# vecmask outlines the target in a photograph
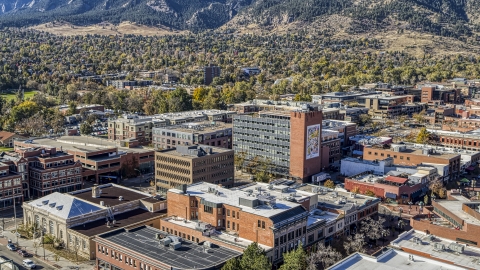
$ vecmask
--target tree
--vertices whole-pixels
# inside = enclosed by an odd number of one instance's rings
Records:
[[[398,226],[401,232],[402,230],[403,232],[403,230],[405,226],[405,222],[402,220],[404,219],[400,219],[398,222]]]
[[[271,265],[268,259],[265,254],[265,252],[262,248],[258,246],[258,243],[254,242],[248,246],[244,251],[243,255],[240,261],[240,268],[236,269],[249,270],[271,270]]]
[[[367,190],[366,192],[365,190],[365,194],[366,196],[375,197],[375,193],[371,190]]]
[[[68,105],[68,109],[67,113],[68,115],[72,115],[76,113],[76,108],[77,106],[75,102],[74,101],[70,101]]]
[[[347,238],[347,240],[348,241],[344,242],[344,247],[347,254],[348,255],[357,252],[363,253],[365,250],[364,246],[366,243],[363,235],[358,233],[353,237],[350,234]]]
[[[351,192],[357,194],[361,193],[360,192],[360,188],[357,186],[353,187],[353,188]]]
[[[364,126],[371,122],[371,116],[367,114],[361,114],[359,117],[359,124],[363,126]]]
[[[402,125],[400,126],[404,126],[404,124],[406,121],[407,120],[406,116],[403,115],[399,117],[398,122]]]
[[[417,143],[423,144],[427,143],[430,139],[430,134],[425,127],[423,127],[418,134],[416,140]]]
[[[246,157],[246,151],[238,151],[240,152],[236,152],[234,156],[234,165],[235,163],[236,170],[242,169],[243,168]]]
[[[341,253],[332,248],[331,246],[325,247],[324,242],[320,242],[317,246],[316,251],[310,254],[307,258],[307,266],[306,270],[318,270],[320,265],[324,269],[325,269],[332,265],[341,259],[342,257]]]
[[[383,223],[384,225],[385,219],[381,217],[379,217],[377,221],[369,217],[368,217],[361,222],[361,228],[360,232],[362,233],[370,239],[376,241],[376,240],[381,238],[382,236],[382,231],[384,228]]]
[[[413,118],[418,124],[419,122],[419,124],[424,122],[425,121],[425,117],[426,111],[424,110],[418,113],[414,114],[413,113]]]
[[[237,270],[241,269],[240,266],[240,260],[237,258],[233,258],[229,260],[228,260],[222,268],[222,270]]]
[[[427,205],[429,200],[429,199],[428,195],[425,195],[424,197],[424,201],[425,205]]]
[[[86,122],[85,122],[81,124],[80,129],[81,134],[88,135],[92,133],[93,132],[93,128],[90,123]]]
[[[305,270],[307,266],[307,262],[306,260],[307,256],[305,251],[303,248],[302,244],[300,243],[296,249],[286,253],[284,253],[284,263],[280,268],[280,270]]]
[[[326,180],[324,184],[324,186],[328,188],[333,189],[335,188],[335,185],[333,181],[329,179],[330,180]]]

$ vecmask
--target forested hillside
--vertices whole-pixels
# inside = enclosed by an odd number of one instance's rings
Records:
[[[267,30],[294,22],[313,22],[317,20],[327,20],[329,16],[339,15],[349,19],[349,23],[344,30],[348,33],[358,33],[390,29],[419,31],[432,34],[463,39],[474,36],[480,31],[480,0],[376,0],[370,1],[358,0],[213,0],[76,0],[0,0],[0,26],[29,26],[41,23],[62,20],[78,25],[85,25],[103,22],[119,23],[123,21],[129,21],[151,26],[163,25],[174,29],[198,31],[217,28],[228,23],[229,29],[253,24]]]

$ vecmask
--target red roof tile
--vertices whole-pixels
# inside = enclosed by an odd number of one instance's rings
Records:
[[[407,181],[409,180],[406,178],[391,176],[387,176],[385,179],[386,181],[398,183],[402,184],[406,182]]]

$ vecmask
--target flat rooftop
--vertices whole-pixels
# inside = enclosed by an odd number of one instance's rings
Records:
[[[255,191],[252,189],[251,193],[241,190],[232,190],[221,187],[217,185],[203,182],[194,184],[188,186],[186,193],[190,196],[194,196],[202,198],[206,201],[211,203],[231,205],[239,208],[246,212],[265,217],[270,218],[276,223],[295,216],[299,214],[305,214],[307,211],[299,204],[286,200],[265,194],[266,190],[259,191]],[[277,200],[273,206],[261,204],[257,206],[251,207],[239,203],[241,198],[246,201],[256,201],[259,196],[256,196],[261,192],[266,197]],[[176,189],[170,189],[169,192],[183,193],[183,191]],[[210,192],[208,190],[216,190],[217,192]]]
[[[417,144],[400,144],[400,146],[406,146],[405,150],[397,151],[399,153],[404,153],[418,155],[425,156],[429,155],[437,158],[446,159],[450,159],[458,156],[462,154],[466,154],[473,155],[479,152],[471,151],[461,153],[452,148],[440,147],[434,147]],[[382,145],[372,145],[369,149],[384,149]],[[430,149],[435,150],[428,154],[424,154],[423,150]],[[393,147],[399,144],[391,144],[391,148],[387,150],[394,152]],[[368,151],[369,148],[365,148],[364,151]]]
[[[115,230],[122,228],[154,218],[159,218],[165,215],[168,211],[164,210],[157,212],[150,212],[143,209],[139,208],[134,210],[114,215],[115,224],[113,224],[109,227],[106,226],[106,220],[104,219],[97,220],[70,228],[72,230],[89,237]]]
[[[122,229],[98,236],[101,239],[98,241],[106,240],[127,249],[131,249],[135,253],[139,253],[150,258],[152,260],[168,265],[173,269],[212,269],[216,266],[223,263],[232,258],[240,256],[240,252],[224,247],[213,245],[205,251],[203,246],[193,242],[182,239],[180,248],[175,249],[163,246],[156,238],[157,233],[162,237],[170,237],[164,232],[149,226],[143,226],[138,228],[126,231]],[[179,238],[171,236],[175,239]]]
[[[232,244],[236,246],[240,246],[246,249],[253,241],[240,237],[237,235],[228,234],[230,233],[223,231],[212,230],[214,231],[210,231],[210,237],[214,239],[217,238],[221,240],[221,241],[225,241]],[[176,217],[168,217],[161,220],[172,223],[178,226],[184,227],[195,230],[197,229],[197,222],[188,220],[186,222],[184,219]],[[272,248],[268,246],[261,244],[257,244],[266,251]]]
[[[464,268],[422,257],[417,255],[413,255],[413,262],[408,258],[411,254],[398,250],[389,248],[377,257],[359,253],[355,253],[340,261],[326,269],[331,270],[415,270],[419,269],[424,270],[460,270]]]
[[[296,189],[291,187],[287,183],[283,183],[277,180],[277,182],[271,182],[275,184],[262,183],[256,182],[235,188],[231,190],[238,190],[244,192],[249,192],[246,190],[250,190],[258,192],[259,191],[265,192],[277,198],[277,200],[287,200],[293,202],[300,202],[308,198],[317,195],[314,193]]]
[[[90,188],[85,189],[68,193],[69,194],[77,198],[99,205],[102,200],[106,206],[113,206],[151,197],[152,195],[138,191],[113,184],[107,184],[99,186],[101,191],[100,197],[96,198],[92,198],[92,189]],[[122,195],[123,199],[121,202],[118,198]]]
[[[37,139],[33,140],[33,142],[28,144],[49,147],[56,147],[57,149],[77,151],[92,152],[100,151],[108,149],[113,149],[118,148],[119,151],[130,152],[148,152],[154,150],[151,148],[145,148],[141,147],[135,148],[128,148],[120,147],[119,142],[115,142],[96,138],[80,136],[63,136],[58,138],[49,138]]]
[[[197,158],[209,156],[222,153],[230,152],[234,153],[232,149],[218,147],[205,145],[199,145],[183,146],[179,145],[175,148],[171,148],[159,150],[158,149],[157,153],[167,154],[173,156],[184,157]],[[195,147],[197,148],[192,148],[190,149],[194,151],[180,150],[181,147],[185,148],[186,147]],[[204,153],[198,153],[202,151],[202,150],[206,152]],[[209,149],[211,149],[211,153],[210,154]]]
[[[304,186],[299,187],[297,190],[309,191],[318,195],[318,202],[319,206],[324,206],[328,208],[336,209],[341,210],[348,210],[352,209],[355,204],[358,208],[376,201],[380,200],[377,198],[367,196],[348,192],[334,190],[320,186],[308,184]]]
[[[201,122],[193,122],[185,123],[178,125],[168,126],[155,128],[152,130],[164,130],[180,132],[187,133],[210,133],[222,130],[231,129],[234,125],[230,123],[216,122],[212,123],[211,121],[205,121]]]
[[[391,242],[391,246],[398,248],[405,248],[428,254],[430,254],[431,258],[432,258],[449,262],[462,269],[469,268],[480,269],[480,249],[465,245],[463,253],[456,253],[448,248],[450,244],[454,243],[456,242],[435,236],[432,240],[426,233],[419,231],[412,230],[399,234],[398,238]],[[436,243],[444,245],[445,249],[443,250],[439,250],[434,247]],[[417,244],[414,239],[420,239],[421,244]],[[421,269],[424,270],[429,268],[418,267],[417,269]]]
[[[443,207],[458,217],[462,219],[465,223],[472,224],[477,225],[475,226],[480,226],[480,220],[479,220],[463,211],[462,208],[463,204],[468,202],[470,201],[462,200],[457,200],[459,201],[451,200],[437,200],[436,202],[441,206]],[[474,200],[472,203],[475,202]]]

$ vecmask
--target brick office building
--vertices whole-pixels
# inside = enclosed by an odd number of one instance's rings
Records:
[[[187,123],[209,121],[210,123],[215,122],[219,122],[232,123],[232,116],[237,112],[220,110],[200,110],[198,111],[190,111],[174,113],[166,113],[149,116],[129,115],[125,115],[121,118],[108,121],[108,139],[113,140],[135,140],[144,145],[152,144],[153,129],[169,126]]]
[[[55,147],[57,153],[61,152],[73,156],[74,162],[79,162],[83,168],[82,175],[84,181],[94,181],[99,184],[102,183],[119,183],[122,177],[128,175],[136,175],[138,171],[145,173],[153,172],[154,168],[154,150],[149,148],[131,148],[119,147],[115,143],[100,139],[88,137],[66,136],[54,139],[39,139],[32,141],[15,141],[15,149],[24,148],[35,148],[42,147],[51,149]]]
[[[259,112],[258,115],[235,115],[233,125],[233,149],[238,153],[245,152],[247,162],[258,156],[266,159],[271,162],[273,173],[286,177],[290,177],[305,181],[311,176],[321,171],[322,152],[321,154],[322,111],[316,111],[306,104],[302,109],[291,111],[279,111]]]
[[[449,190],[450,196],[450,200],[442,200],[432,201],[433,211],[429,214],[429,209],[424,209],[423,214],[418,215],[411,218],[410,223],[413,229],[431,234],[437,236],[445,238],[465,244],[480,247],[480,215],[478,211],[480,206],[480,202],[476,201],[470,201],[464,197],[460,193],[452,194]],[[430,219],[433,217],[435,222]],[[439,222],[441,220],[444,222]]]
[[[443,151],[439,148],[434,149],[425,145],[409,144],[391,144],[391,146],[387,148],[382,145],[374,145],[364,149],[363,154],[363,159],[368,160],[375,160],[384,159],[390,157],[394,159],[393,163],[397,165],[416,166],[423,163],[442,164],[448,164],[449,166],[448,172],[450,180],[452,180],[459,176],[461,165],[461,156],[453,151]]]
[[[178,145],[197,145],[195,144],[207,145],[232,149],[232,124],[220,122],[196,122],[194,123],[186,123],[178,125],[157,128],[153,128],[153,146],[157,149],[167,149],[176,147]]]
[[[157,191],[162,193],[166,193],[168,189],[176,187],[183,184],[189,184],[201,182],[220,184],[225,187],[233,187],[234,179],[234,154],[233,150],[223,148],[208,146],[197,146],[199,145],[187,146],[177,145],[177,147],[158,151],[155,154],[155,179]]]
[[[74,161],[74,155],[66,153],[53,147],[19,147],[17,144],[15,151],[23,157],[28,160],[29,180],[31,191],[31,196],[36,197],[41,197],[54,192],[59,192],[63,193],[83,189],[83,171],[81,162],[77,161]]]
[[[193,241],[178,237],[148,226],[142,226],[137,228],[127,229],[119,229],[115,231],[103,234],[95,238],[97,263],[94,269],[101,270],[117,270],[121,269],[126,270],[164,270],[179,269],[220,270],[227,260],[240,256],[241,252],[224,247],[209,244],[199,245]]]
[[[307,226],[313,226],[318,222],[325,222],[321,219],[315,219],[307,223],[309,213],[302,205],[286,200],[277,203],[277,198],[264,190],[231,190],[207,183],[198,183],[178,189],[169,189],[167,204],[169,218],[161,219],[161,230],[196,242],[207,241],[217,244],[243,250],[253,241],[258,243],[264,249],[269,260],[274,263],[282,260],[283,253],[296,248],[301,241],[305,247],[306,241]],[[222,230],[221,234],[215,233]]]
[[[22,203],[23,201],[29,197],[28,172],[28,164],[27,160],[21,157],[11,157],[6,155],[0,156],[0,210],[4,210],[10,208],[14,206],[14,204],[18,205]]]

